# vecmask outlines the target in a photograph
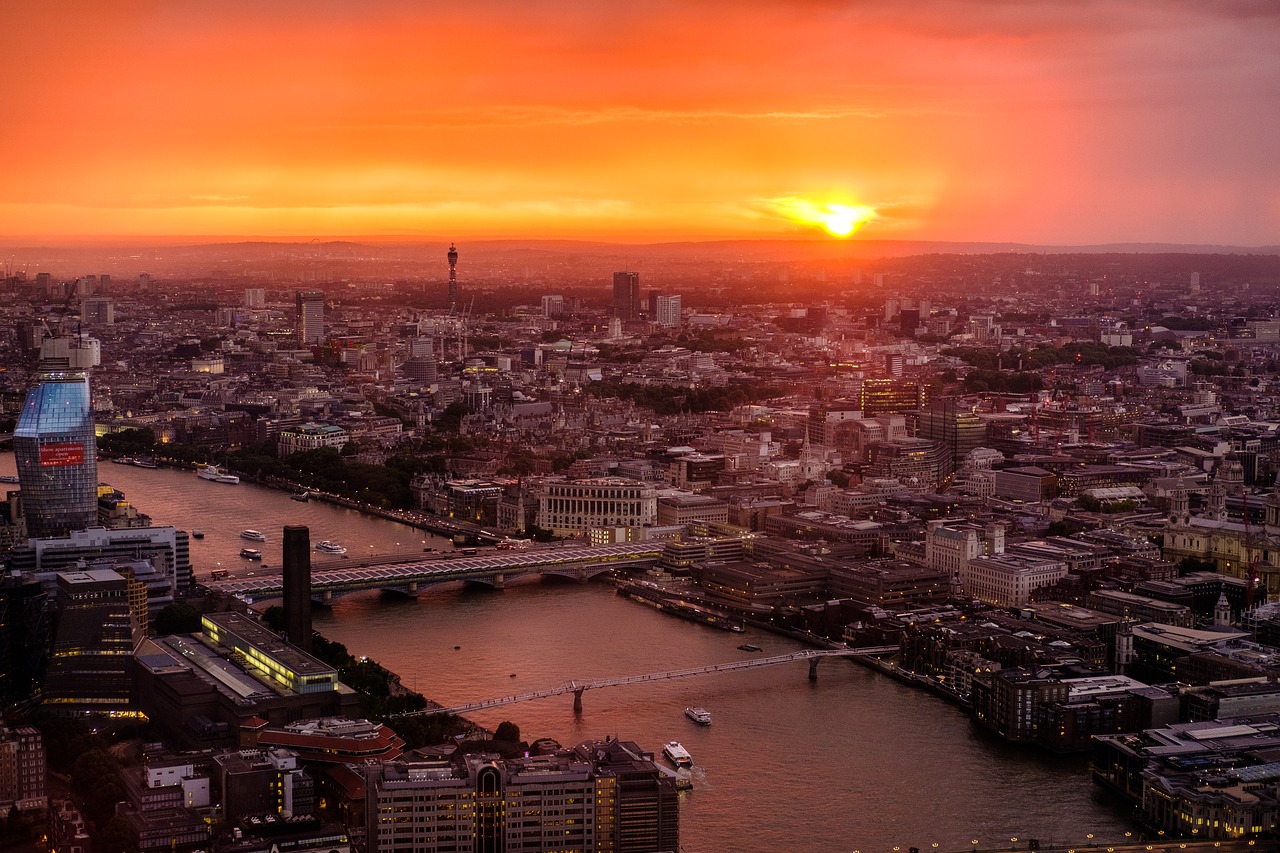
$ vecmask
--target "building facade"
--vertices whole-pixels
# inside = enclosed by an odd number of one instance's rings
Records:
[[[297,314],[297,327],[299,340],[303,347],[321,343],[324,338],[324,306],[325,294],[321,291],[315,290],[297,291],[295,299]]]
[[[31,538],[58,536],[97,525],[97,454],[88,371],[99,362],[99,342],[81,335],[73,338],[50,338],[43,343],[37,384],[28,393],[14,433],[13,443],[28,532]]]
[[[595,528],[612,527],[639,527],[656,524],[657,518],[657,493],[651,484],[618,477],[605,477],[573,481],[545,483],[540,490],[538,497],[538,526],[561,536],[582,533]]]
[[[613,277],[613,295],[612,306],[613,316],[625,321],[639,319],[641,312],[641,306],[639,276],[638,272],[614,272]]]

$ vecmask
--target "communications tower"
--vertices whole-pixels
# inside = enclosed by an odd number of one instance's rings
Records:
[[[451,243],[447,256],[449,267],[449,297],[451,311],[456,307],[457,299],[457,291],[456,268],[458,257],[458,253],[455,245]]]

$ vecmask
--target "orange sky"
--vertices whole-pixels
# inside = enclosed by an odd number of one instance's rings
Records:
[[[81,236],[298,236],[572,237],[627,240],[806,234],[817,228],[797,212],[832,203],[871,208],[860,235],[881,238],[1087,243],[1145,241],[1280,244],[1280,4],[1267,0],[1203,3],[1186,0],[828,0],[455,2],[101,0],[87,3],[0,3],[7,58],[0,84],[6,119],[0,133],[0,242]]]

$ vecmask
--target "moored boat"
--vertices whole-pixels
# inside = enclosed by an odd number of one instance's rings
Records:
[[[763,650],[760,646],[753,644],[742,644],[737,647],[740,650],[750,652],[758,652]]]
[[[213,465],[206,465],[197,469],[197,476],[202,479],[220,483],[233,484],[239,484],[239,477],[224,471]]]
[[[710,725],[712,721],[711,714],[707,709],[700,707],[687,707],[684,712],[687,717],[693,721],[701,725]]]
[[[305,491],[300,493],[295,493],[290,495],[291,499],[296,501],[303,502],[309,502],[309,491]]]

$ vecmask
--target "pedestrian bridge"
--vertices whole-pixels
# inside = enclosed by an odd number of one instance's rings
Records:
[[[895,645],[852,649],[830,649],[806,650],[778,656],[751,658],[685,669],[638,675],[582,681],[571,681],[556,687],[444,708],[434,708],[401,714],[395,716],[424,716],[444,714],[461,714],[523,702],[563,695],[574,694],[574,712],[581,712],[583,694],[586,690],[629,685],[731,672],[801,660],[809,661],[809,679],[816,679],[818,661],[826,657],[845,657],[874,656],[897,652],[899,647]]]
[[[488,553],[482,556],[467,556],[452,552],[411,561],[316,571],[311,574],[311,593],[314,601],[326,605],[342,595],[369,589],[387,590],[413,596],[434,586],[465,581],[480,583],[500,588],[509,580],[526,575],[560,576],[584,582],[595,576],[615,570],[653,567],[662,553],[662,542],[600,546],[566,547]],[[280,574],[203,582],[207,588],[251,602],[283,597],[283,580]]]

